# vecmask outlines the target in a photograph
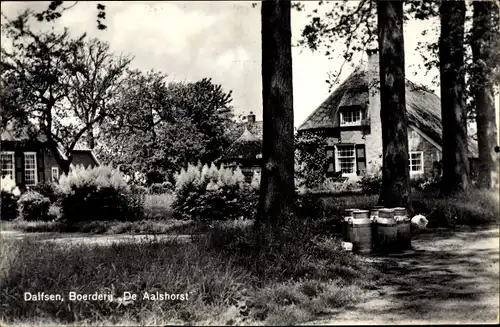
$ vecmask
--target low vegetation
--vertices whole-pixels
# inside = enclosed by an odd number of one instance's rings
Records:
[[[144,197],[144,201],[143,206],[144,210],[144,214],[148,219],[161,220],[168,220],[173,218],[172,205],[175,199],[174,195],[171,193],[162,193],[160,194],[146,194]]]
[[[66,246],[49,242],[42,243],[3,240],[0,273],[1,301],[3,305],[1,320],[5,323],[26,323],[45,319],[52,324],[82,323],[87,324],[151,324],[155,325],[188,323],[220,325],[245,323],[252,324],[293,324],[303,322],[327,313],[332,309],[352,304],[361,299],[366,289],[373,287],[378,274],[356,256],[341,250],[339,240],[325,237],[321,235],[313,237],[310,229],[304,228],[288,234],[293,241],[284,250],[278,251],[277,244],[271,244],[262,256],[256,256],[250,221],[234,221],[215,225],[210,231],[193,238],[193,243],[182,244],[171,241],[153,241],[105,246],[78,245]],[[60,302],[25,302],[22,294],[26,291],[68,295],[71,290],[81,294],[98,292],[115,295],[113,301],[77,302],[70,301]],[[144,292],[157,293],[188,294],[188,300],[150,301],[143,299]],[[139,300],[124,303],[119,297],[126,291],[138,294]]]
[[[2,230],[9,231],[17,231],[31,233],[78,233],[101,234],[165,234],[169,233],[174,234],[191,234],[202,228],[192,221],[184,221],[171,219],[162,221],[154,220],[145,220],[129,222],[116,221],[112,220],[108,221],[92,221],[69,224],[59,221],[26,221],[16,220],[9,222],[2,222],[0,225]]]
[[[448,197],[440,197],[433,193],[419,192],[414,195],[413,205],[416,213],[420,213],[427,217],[429,221],[428,227],[453,227],[459,225],[475,226],[493,224],[500,224],[500,217],[499,196],[497,190],[490,190],[472,189],[467,192],[458,194]]]

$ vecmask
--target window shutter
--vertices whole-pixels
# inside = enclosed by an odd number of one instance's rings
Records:
[[[42,151],[37,151],[36,157],[37,165],[37,172],[38,176],[37,177],[38,183],[45,182],[44,173],[44,166],[43,155]]]
[[[19,185],[23,185],[24,183],[24,160],[23,153],[16,152],[15,155],[15,171],[16,177],[15,175],[16,184]]]
[[[356,154],[356,167],[357,175],[365,175],[366,173],[366,160],[365,145],[363,144],[357,144],[356,146],[355,144]]]
[[[327,147],[327,162],[326,173],[328,177],[330,177],[334,175],[336,170],[335,167],[335,152],[334,147]]]

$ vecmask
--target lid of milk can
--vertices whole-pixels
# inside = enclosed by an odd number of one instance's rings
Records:
[[[393,209],[385,208],[381,208],[383,209],[379,209],[379,217],[382,218],[394,218],[394,211]]]
[[[398,207],[394,208],[394,215],[397,216],[406,216],[407,213],[406,208],[402,207]]]
[[[369,212],[368,210],[357,210],[353,212],[353,217],[358,219],[364,218],[368,218],[370,217]]]

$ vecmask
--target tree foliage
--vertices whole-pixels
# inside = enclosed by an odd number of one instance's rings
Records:
[[[221,153],[229,144],[228,132],[231,128],[232,122],[231,92],[226,93],[220,85],[214,85],[209,78],[193,83],[167,83],[165,74],[152,71],[145,73],[132,71],[122,90],[120,98],[116,105],[118,109],[102,128],[101,138],[96,149],[105,162],[146,174],[154,170],[165,176],[171,177],[188,163],[209,162],[219,157]]]
[[[40,12],[33,12],[32,15],[39,21],[45,21],[50,22],[60,18],[65,11],[70,9],[77,5],[79,1],[75,1],[70,5],[64,7],[64,1],[58,0],[55,1],[51,1],[47,8]],[[107,28],[107,27],[104,23],[106,16],[105,4],[97,3],[96,7],[97,11],[97,27],[99,30],[103,30]]]
[[[107,45],[94,40],[88,42],[85,35],[76,38],[70,37],[67,28],[62,32],[34,32],[29,25],[29,20],[34,12],[26,11],[17,18],[2,25],[2,33],[12,42],[10,47],[2,46],[1,71],[2,86],[6,86],[6,90],[2,92],[2,125],[5,126],[9,120],[16,119],[20,127],[31,121],[46,138],[50,149],[63,171],[67,172],[72,159],[71,153],[83,135],[102,122],[109,112],[109,99],[115,86],[119,84],[129,60],[115,60]],[[93,52],[94,46],[101,49],[99,60]],[[66,158],[59,153],[61,146]]]
[[[321,51],[330,59],[343,58],[343,63],[340,69],[329,73],[329,77],[326,81],[329,85],[331,89],[340,82],[340,78],[344,65],[352,60],[356,53],[363,52],[369,48],[376,47],[377,35],[376,5],[374,0],[362,0],[358,2],[353,2],[346,0],[340,1],[318,1],[319,8],[315,9],[308,16],[311,22],[305,26],[302,32],[302,39],[298,41],[300,46],[307,46],[314,51]],[[339,47],[338,44],[344,44],[344,47]]]
[[[94,130],[97,128],[96,123],[103,121],[106,117],[113,114],[117,109],[117,101],[125,80],[128,76],[127,69],[132,59],[129,57],[118,57],[111,53],[109,44],[102,42],[97,39],[92,39],[85,43],[84,47],[79,48],[73,63],[73,71],[70,75],[69,80],[66,99],[69,105],[72,109],[72,115],[89,127],[86,131],[87,137],[87,144],[89,148],[93,149],[95,144],[94,135]]]

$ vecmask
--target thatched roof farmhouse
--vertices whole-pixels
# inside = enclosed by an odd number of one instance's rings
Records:
[[[331,159],[328,169],[330,174],[340,173],[350,178],[356,179],[365,174],[373,174],[378,172],[382,164],[382,154],[379,87],[378,55],[377,51],[368,51],[368,58],[356,68],[352,74],[316,109],[310,115],[298,129],[298,132],[326,130],[330,147],[329,155]],[[410,168],[411,176],[416,177],[428,176],[438,173],[435,169],[440,167],[442,138],[441,111],[440,98],[436,95],[423,87],[419,86],[407,79],[406,84],[406,106],[409,124]],[[478,155],[477,144],[471,139],[469,143],[469,153],[472,163]]]
[[[352,180],[356,180],[367,174],[378,174],[382,165],[382,145],[380,111],[378,56],[377,51],[368,51],[367,57],[339,87],[335,89],[319,107],[311,113],[298,129],[298,133],[320,131],[326,135],[328,144],[328,159],[327,176],[342,176]],[[410,163],[410,172],[412,177],[429,177],[441,174],[442,132],[440,98],[430,91],[406,79],[406,105],[408,116]],[[227,149],[220,161],[235,166],[254,168],[260,166],[262,130],[262,122],[255,122],[255,116],[251,113],[240,137]],[[469,143],[469,152],[471,167],[475,165],[478,155],[477,144],[471,139]]]

